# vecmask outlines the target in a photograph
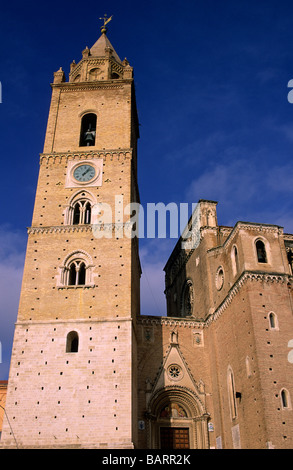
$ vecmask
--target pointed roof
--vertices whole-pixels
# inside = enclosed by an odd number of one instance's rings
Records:
[[[114,49],[111,43],[106,35],[105,30],[103,30],[101,35],[94,45],[90,48],[90,52],[91,56],[96,57],[105,57],[105,48],[111,48],[112,51],[112,55],[117,62],[121,63],[121,61],[118,55]]]

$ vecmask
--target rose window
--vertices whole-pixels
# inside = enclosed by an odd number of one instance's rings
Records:
[[[168,367],[168,374],[171,379],[176,380],[180,380],[183,374],[182,375],[182,370],[180,366],[176,364],[173,364]]]

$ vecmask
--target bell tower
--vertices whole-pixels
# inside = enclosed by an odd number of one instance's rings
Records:
[[[1,443],[5,446],[61,448],[134,448],[137,440],[136,391],[136,348],[135,321],[139,311],[140,266],[137,239],[129,234],[129,216],[125,216],[124,208],[133,202],[139,202],[137,179],[137,140],[139,136],[132,68],[125,58],[122,62],[107,37],[105,24],[110,20],[105,19],[99,39],[91,48],[85,47],[80,62],[71,64],[68,82],[61,67],[54,75],[51,103],[43,152],[40,156],[40,167],[32,223],[28,231],[28,242],[18,316],[16,323],[6,405],[6,412],[9,420],[4,423]],[[108,207],[107,218],[103,218],[104,208]]]

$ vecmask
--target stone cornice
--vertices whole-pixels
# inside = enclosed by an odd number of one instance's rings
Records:
[[[61,93],[63,92],[80,91],[89,91],[99,89],[123,89],[125,84],[130,84],[133,82],[133,78],[125,78],[120,80],[116,79],[115,80],[93,81],[71,82],[51,83],[51,88],[59,88]]]
[[[82,84],[77,84],[79,85],[72,83],[65,84],[68,86],[64,86],[61,88],[61,92],[80,91],[90,91],[98,89],[123,89],[124,87],[124,83],[122,84],[113,84],[112,82],[107,84],[108,83],[103,82],[102,84],[98,84],[97,82],[82,82]],[[74,85],[74,88],[71,86]],[[125,82],[124,79],[123,82]]]
[[[119,160],[132,159],[132,148],[127,149],[123,149],[93,150],[89,151],[65,152],[54,153],[56,152],[48,153],[40,153],[40,165],[44,163],[48,163],[50,159],[54,163],[63,163],[64,159],[67,164],[67,160],[82,160],[98,158],[102,159],[106,161],[115,159]]]
[[[98,318],[94,317],[89,319],[85,318],[70,319],[62,319],[62,320],[58,318],[54,319],[38,320],[20,320],[16,321],[15,326],[24,326],[54,324],[52,325],[59,324],[69,324],[74,323],[74,324],[78,323],[83,324],[90,323],[88,324],[108,322],[109,323],[113,323],[132,322],[132,317],[122,317],[112,318],[102,317]]]
[[[288,239],[293,240],[293,234],[291,234],[285,233],[284,236],[285,239]]]
[[[229,291],[226,297],[215,311],[206,318],[205,325],[208,326],[212,322],[217,320],[226,309],[232,302],[234,298],[240,291],[242,287],[246,282],[250,281],[254,282],[277,283],[286,284],[289,282],[293,282],[293,276],[283,273],[270,273],[254,271],[244,271]]]
[[[130,234],[132,229],[133,224],[130,222],[126,222],[122,223],[112,223],[100,225],[96,224],[76,225],[47,226],[41,227],[43,226],[29,227],[27,229],[27,234],[42,234],[63,233],[86,232],[91,232],[95,235],[95,234],[104,232],[105,233],[113,232],[121,238],[127,233]],[[100,235],[96,235],[96,239],[103,238],[103,236],[101,233]],[[136,237],[132,237],[134,241]]]
[[[246,222],[238,221],[232,230],[230,228],[230,232],[227,238],[222,245],[212,248],[207,251],[209,253],[214,252],[212,253],[220,252],[229,246],[233,241],[234,237],[238,234],[240,230],[249,230],[257,232],[261,234],[271,233],[275,233],[279,235],[283,235],[283,228],[277,225],[261,224]],[[227,228],[225,226],[226,233],[228,233]],[[220,230],[223,227],[219,227]]]
[[[189,318],[173,317],[165,317],[157,316],[159,317],[153,316],[142,315],[137,317],[137,323],[141,325],[146,326],[154,325],[156,326],[161,325],[165,325],[173,327],[178,326],[186,328],[194,328],[201,329],[205,326],[205,322]]]
[[[244,271],[229,291],[225,298],[213,313],[212,313],[204,320],[198,321],[192,318],[170,317],[140,316],[137,320],[138,324],[145,325],[153,325],[157,326],[159,325],[178,326],[186,328],[195,328],[202,329],[207,327],[219,318],[232,302],[234,298],[240,291],[244,284],[249,281],[254,282],[277,283],[284,284],[293,283],[293,276],[285,273],[270,273],[254,271]]]
[[[283,235],[283,228],[277,225],[261,224],[238,221],[234,227],[229,227],[219,226],[218,229],[220,233],[227,236],[227,237],[223,244],[207,250],[207,253],[215,253],[220,252],[227,248],[232,243],[234,238],[242,229],[247,230],[252,230],[262,234],[269,233],[276,233],[279,235]],[[181,237],[175,247],[164,269],[166,270],[168,265],[169,270],[174,269],[172,282],[166,287],[171,288],[177,276],[181,270],[186,264],[192,254],[196,250],[192,249],[188,252],[186,252],[180,247]],[[208,227],[200,227],[200,242],[202,241],[206,230],[216,230],[216,228]],[[286,240],[293,240],[293,235],[286,235]],[[169,269],[172,264],[173,268]]]
[[[33,227],[28,227],[27,232],[29,234],[45,234],[60,233],[73,232],[71,233],[78,232],[92,232],[92,225],[63,225],[61,226],[49,226],[39,227],[41,226]]]

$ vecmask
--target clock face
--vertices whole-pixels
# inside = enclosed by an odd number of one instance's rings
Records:
[[[78,166],[74,171],[73,175],[76,180],[80,182],[87,182],[91,180],[95,177],[96,171],[95,173],[95,168],[92,166],[87,164],[83,164],[83,165]]]

